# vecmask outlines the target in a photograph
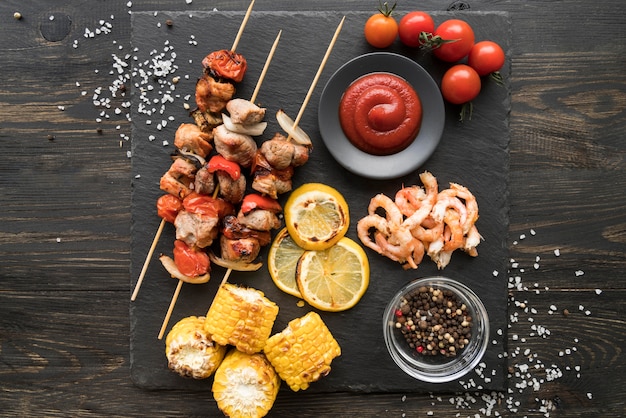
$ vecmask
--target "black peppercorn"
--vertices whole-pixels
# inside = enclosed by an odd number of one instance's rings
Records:
[[[410,348],[423,355],[453,357],[459,355],[468,343],[471,335],[472,318],[465,304],[461,302],[452,290],[442,290],[431,287],[421,286],[417,291],[411,292],[401,303],[396,312],[396,327],[403,336]]]

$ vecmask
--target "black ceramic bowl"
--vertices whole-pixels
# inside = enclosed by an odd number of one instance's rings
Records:
[[[339,164],[351,172],[364,177],[376,179],[388,179],[400,177],[417,169],[432,155],[440,141],[443,132],[445,120],[445,110],[443,100],[438,85],[424,68],[411,59],[401,55],[385,52],[376,52],[359,56],[347,62],[332,75],[324,88],[319,102],[318,119],[321,136],[329,151]],[[362,76],[378,72],[385,72],[399,76],[411,84],[421,100],[423,113],[421,128],[412,144],[400,152],[385,156],[372,155],[360,150],[351,143],[342,130],[339,119],[339,104],[344,92],[350,84]]]

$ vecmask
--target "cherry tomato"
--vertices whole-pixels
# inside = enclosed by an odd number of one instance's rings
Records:
[[[157,201],[157,210],[158,216],[164,219],[168,222],[173,223],[178,213],[183,207],[182,201],[176,196],[169,194],[167,194],[160,197]]]
[[[466,22],[458,19],[451,19],[443,22],[436,28],[433,34],[435,38],[441,41],[441,44],[433,50],[435,56],[445,62],[456,62],[468,55],[475,41],[475,37],[474,32],[470,25]]]
[[[230,79],[236,82],[241,82],[245,74],[247,67],[247,62],[243,55],[225,49],[212,52],[203,59],[202,64],[204,68],[212,70],[217,76]]]
[[[421,11],[412,11],[402,17],[399,23],[398,34],[401,42],[407,46],[412,47],[419,47],[422,43],[420,40],[420,36],[422,32],[430,34],[434,33],[435,25],[434,20],[428,13]]]
[[[480,76],[484,76],[499,71],[502,67],[505,61],[505,54],[502,48],[496,43],[492,41],[482,41],[475,44],[470,51],[468,58],[468,65],[475,69]]]
[[[175,240],[173,252],[175,265],[184,276],[195,277],[202,275],[210,271],[210,257],[203,251],[193,249],[181,240]]]
[[[441,89],[444,99],[453,104],[464,104],[470,102],[477,97],[481,89],[481,82],[480,77],[476,71],[468,65],[462,64],[457,64],[448,69],[442,78]]]
[[[369,44],[377,48],[385,48],[390,46],[395,40],[398,34],[398,24],[396,21],[391,15],[397,4],[394,4],[390,9],[386,1],[379,9],[379,13],[372,15],[366,22],[364,28],[364,34],[366,39]]]
[[[211,216],[221,218],[226,215],[234,212],[234,209],[231,204],[220,198],[214,198],[206,195],[202,195],[194,192],[185,197],[183,201],[183,206],[186,211],[200,215]]]

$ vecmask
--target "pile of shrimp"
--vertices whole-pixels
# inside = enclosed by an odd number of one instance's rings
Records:
[[[394,200],[384,194],[378,194],[371,199],[368,209],[368,215],[359,220],[357,227],[358,236],[364,245],[396,262],[402,264],[404,269],[416,269],[426,253],[440,270],[449,264],[453,252],[459,249],[474,257],[478,255],[476,247],[482,239],[475,225],[478,218],[478,205],[475,198],[467,188],[452,182],[449,188],[439,192],[437,180],[430,172],[426,171],[419,176],[424,187],[416,185],[402,188],[396,194]]]

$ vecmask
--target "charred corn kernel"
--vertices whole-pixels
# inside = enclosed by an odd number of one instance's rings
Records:
[[[312,311],[302,317],[292,320],[285,329],[269,338],[264,349],[265,354],[280,376],[289,386],[293,391],[304,390],[308,388],[310,383],[314,382],[327,375],[331,369],[330,365],[333,359],[342,353],[339,345],[319,315]]]
[[[226,353],[226,347],[218,344],[213,341],[211,337],[204,329],[205,317],[190,316],[183,319],[176,323],[166,337],[166,344],[165,353],[168,360],[168,368],[180,375],[197,379],[203,379],[212,375],[215,371],[223,359]]]
[[[256,289],[241,287],[227,283],[220,287],[206,316],[204,327],[205,331],[212,335],[213,340],[222,345],[232,345],[241,351],[249,354],[261,352],[270,334],[279,309],[275,303],[266,298],[262,292]]]
[[[233,348],[227,355],[215,373],[212,389],[214,398],[219,408],[223,413],[232,418],[237,417],[245,418],[262,417],[266,415],[272,407],[277,395],[281,382],[278,375],[263,353],[247,354]]]

